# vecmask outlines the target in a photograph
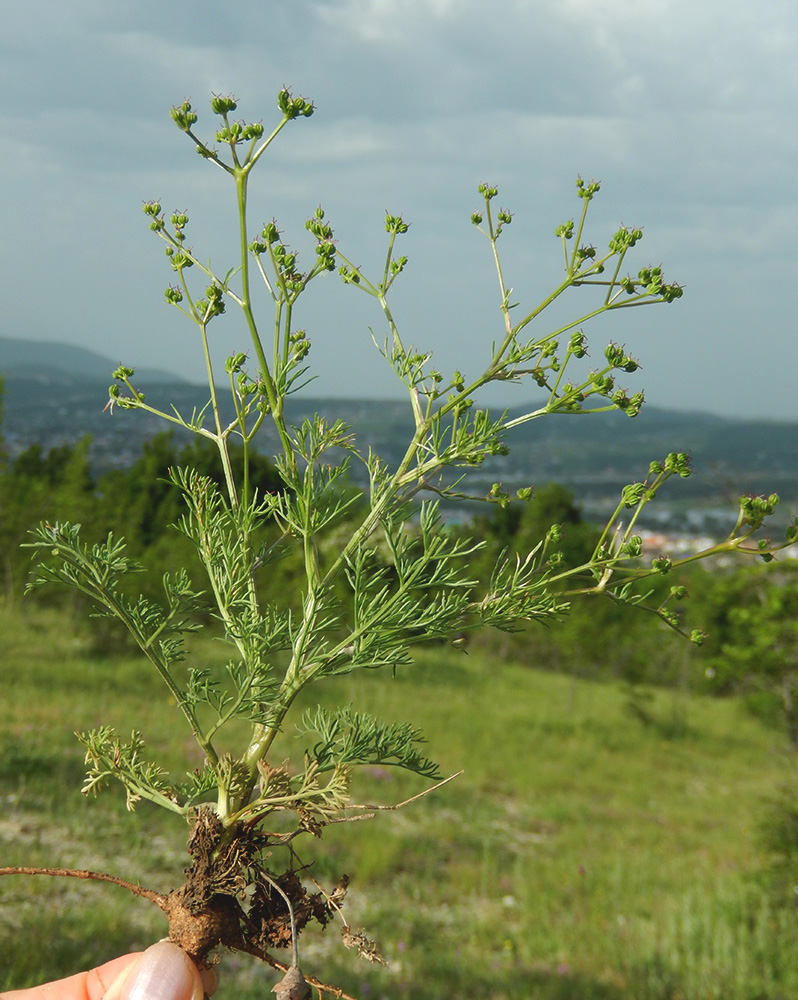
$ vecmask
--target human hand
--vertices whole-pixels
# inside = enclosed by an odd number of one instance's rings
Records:
[[[211,996],[218,984],[215,970],[206,969],[201,973],[180,947],[168,941],[160,941],[143,952],[125,955],[87,972],[33,988],[1,993],[0,1000],[202,1000],[205,995]]]

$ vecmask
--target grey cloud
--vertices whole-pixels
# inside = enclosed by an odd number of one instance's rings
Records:
[[[140,199],[154,196],[191,210],[195,239],[221,260],[228,251],[226,187],[168,120],[169,105],[190,96],[200,111],[202,135],[214,128],[206,103],[211,91],[236,92],[243,117],[276,121],[275,93],[285,83],[315,99],[319,113],[282,134],[252,187],[253,222],[277,216],[293,241],[303,246],[303,220],[319,201],[360,263],[382,252],[381,212],[402,211],[414,225],[408,237],[412,260],[396,307],[448,360],[465,351],[462,365],[474,364],[496,314],[490,264],[468,221],[480,179],[496,182],[517,217],[505,240],[509,266],[523,294],[535,295],[560,267],[551,228],[579,209],[572,187],[577,172],[603,180],[591,237],[602,244],[618,222],[646,226],[642,251],[688,285],[688,296],[676,307],[645,312],[634,328],[653,332],[645,381],[657,401],[692,402],[697,388],[679,359],[692,347],[704,367],[726,357],[718,343],[740,344],[760,309],[771,354],[785,341],[791,308],[783,262],[797,216],[789,193],[798,147],[793,119],[798,87],[798,13],[788,0],[646,0],[296,0],[290,6],[243,0],[228,10],[209,0],[139,0],[134,4],[31,0],[8,11],[0,61],[4,101],[0,123],[0,178],[11,197],[4,213],[15,243],[0,250],[0,265],[12,282],[5,322],[42,336],[67,325],[90,346],[95,326],[113,327],[105,342],[122,356],[125,342],[157,345],[166,363],[182,364],[183,339],[148,333],[174,327],[160,298],[168,275],[140,217]],[[336,307],[310,304],[308,316],[316,330],[314,353],[332,388],[343,393],[390,385],[370,348],[366,327],[380,320],[330,281],[322,287]],[[793,403],[785,365],[761,405],[783,410]],[[722,409],[735,386],[736,371],[705,400],[709,408]],[[773,275],[766,297],[750,292]],[[232,320],[219,340],[234,344]],[[479,306],[463,290],[487,296]],[[87,274],[101,295],[87,294]],[[689,324],[701,323],[698,343]]]

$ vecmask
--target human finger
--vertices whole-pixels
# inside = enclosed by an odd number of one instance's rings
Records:
[[[212,992],[216,984],[210,980],[205,984],[197,968],[186,953],[177,945],[168,941],[162,941],[153,945],[140,955],[137,961],[122,970],[103,995],[101,1000],[203,1000],[206,993]]]
[[[102,1000],[108,989],[120,976],[124,976],[140,957],[141,953],[131,953],[110,961],[88,972],[83,972],[67,978],[47,983],[37,987],[0,993],[0,1000]]]

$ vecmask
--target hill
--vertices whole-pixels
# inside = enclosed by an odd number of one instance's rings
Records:
[[[35,341],[16,338],[0,337],[0,372],[7,378],[30,380],[44,384],[54,381],[58,382],[66,378],[83,382],[107,381],[116,365],[102,354],[85,348],[56,341]],[[181,382],[176,375],[154,368],[140,368],[139,375],[149,381]]]
[[[737,701],[652,691],[645,722],[630,711],[629,691],[615,684],[598,684],[473,652],[469,655],[437,648],[391,678],[380,671],[361,671],[325,681],[316,691],[327,707],[350,703],[377,716],[421,727],[445,774],[465,773],[430,796],[365,822],[329,826],[323,837],[296,840],[298,855],[323,885],[332,885],[345,870],[353,879],[343,914],[377,940],[391,968],[362,962],[342,948],[337,927],[301,940],[305,968],[359,997],[468,998],[534,997],[540,1000],[673,1000],[677,997],[772,1000],[798,996],[798,953],[793,905],[778,906],[761,886],[769,857],[758,850],[767,801],[794,771],[782,736],[744,712]],[[101,655],[72,615],[42,608],[14,615],[0,609],[7,677],[0,728],[0,796],[5,805],[0,827],[4,864],[77,865],[108,871],[163,889],[179,880],[185,861],[185,829],[175,817],[144,802],[130,814],[118,789],[109,788],[88,804],[81,793],[83,753],[71,732],[103,723],[142,730],[164,765],[178,775],[199,762],[160,681],[140,658],[118,652]],[[163,936],[161,911],[112,887],[71,885],[72,879],[3,879],[0,922],[14,931],[0,935],[0,992],[74,973]],[[352,782],[355,802],[397,803],[428,786],[390,767],[358,769]],[[245,957],[223,956],[221,995],[253,1000],[268,995],[269,984]],[[211,668],[226,662],[220,643],[197,639],[191,653]],[[286,734],[280,751],[301,761],[305,737]]]
[[[785,510],[798,507],[798,423],[743,420],[645,407],[634,420],[617,411],[597,416],[559,415],[521,425],[509,434],[510,455],[469,471],[468,490],[475,495],[484,495],[498,479],[511,489],[555,481],[569,485],[589,516],[601,517],[615,505],[620,488],[628,482],[645,478],[650,461],[673,451],[690,452],[696,475],[674,487],[658,506],[660,526],[673,527],[675,517],[683,529],[698,507],[701,523],[692,527],[703,530],[716,507],[724,524],[728,523],[730,505],[738,494],[780,492]],[[48,447],[74,443],[87,434],[92,437],[92,461],[98,469],[126,466],[138,454],[145,441],[165,428],[162,422],[149,414],[105,410],[114,362],[97,353],[69,345],[0,339],[0,372],[5,378],[4,432],[11,457],[37,441]],[[288,417],[296,423],[318,411],[343,420],[356,430],[362,449],[375,448],[389,461],[399,461],[412,421],[406,400],[323,399],[300,395],[289,400]],[[207,402],[207,390],[158,370],[142,369],[136,371],[136,382],[152,404],[170,411],[172,405],[187,416]],[[263,450],[276,448],[276,439],[263,436]]]

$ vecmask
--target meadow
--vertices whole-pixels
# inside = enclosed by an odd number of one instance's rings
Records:
[[[442,647],[419,652],[417,664],[396,673],[347,674],[313,689],[329,705],[349,703],[422,728],[444,773],[464,773],[432,794],[368,821],[338,825],[295,846],[320,883],[331,884],[345,871],[352,881],[344,912],[351,925],[377,940],[388,967],[367,964],[343,948],[336,926],[300,939],[303,968],[361,998],[536,998],[540,1000],[784,1000],[798,996],[798,942],[794,907],[779,903],[762,876],[769,864],[760,840],[764,816],[796,769],[783,734],[747,713],[735,699],[710,699],[675,689],[646,692],[645,714],[626,686],[538,670],[533,663],[505,662],[483,647],[469,655]],[[131,817],[117,787],[90,801],[80,794],[83,753],[72,732],[109,722],[123,732],[140,729],[158,757],[182,773],[199,762],[165,690],[140,656],[121,650],[98,653],[96,640],[66,612],[25,604],[0,613],[3,652],[0,714],[0,865],[56,865],[106,870],[161,891],[179,883],[186,858],[182,821],[142,803]],[[64,879],[10,877],[0,880],[0,989],[18,988],[71,973],[162,937],[167,929],[161,911],[113,886]],[[219,997],[264,997],[275,979],[268,969],[239,955],[224,958]],[[401,802],[426,787],[420,778],[387,769],[372,769],[355,783],[358,802]],[[221,651],[209,646],[202,655],[221,658]]]

